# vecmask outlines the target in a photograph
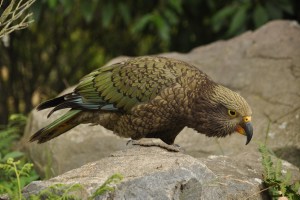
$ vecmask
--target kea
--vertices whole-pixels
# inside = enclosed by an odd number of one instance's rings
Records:
[[[38,105],[37,110],[53,108],[48,117],[54,112],[61,109],[69,108],[70,110],[61,117],[35,133],[29,141],[46,142],[81,124],[89,123],[95,125],[101,125],[107,129],[112,130],[116,135],[127,138],[131,138],[135,144],[144,145],[138,141],[143,138],[160,138],[167,149],[174,150],[174,140],[184,127],[189,127],[209,137],[224,137],[236,132],[246,136],[246,145],[250,142],[253,132],[251,121],[252,110],[245,99],[237,93],[215,82],[207,75],[194,66],[185,62],[169,58],[153,56],[144,56],[129,59],[125,61],[110,65],[101,67],[82,78],[78,85],[73,92],[64,95],[47,101]]]

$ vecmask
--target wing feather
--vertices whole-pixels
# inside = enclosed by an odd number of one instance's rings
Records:
[[[154,99],[164,88],[173,86],[185,70],[192,67],[188,64],[181,61],[160,57],[147,57],[139,57],[123,62],[112,65],[99,68],[83,78],[75,90],[78,93],[82,96],[84,103],[99,103],[101,108],[108,108],[108,110],[120,109],[130,113],[131,108],[138,104]]]

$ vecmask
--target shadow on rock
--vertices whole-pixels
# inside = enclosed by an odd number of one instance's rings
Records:
[[[300,168],[300,148],[298,148],[294,146],[290,146],[286,147],[280,148],[274,150],[274,152],[276,155],[278,157],[291,163],[299,168]]]

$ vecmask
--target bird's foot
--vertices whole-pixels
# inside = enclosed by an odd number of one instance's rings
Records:
[[[126,144],[127,145],[131,144],[132,145],[137,145],[146,147],[150,147],[154,146],[162,148],[172,152],[183,152],[183,149],[178,145],[177,144],[169,145],[161,141],[155,141],[154,143],[153,139],[149,139],[133,140],[130,139]]]

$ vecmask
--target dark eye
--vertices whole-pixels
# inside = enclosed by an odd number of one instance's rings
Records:
[[[237,115],[236,111],[230,110],[228,110],[228,112],[229,116],[234,117]]]

